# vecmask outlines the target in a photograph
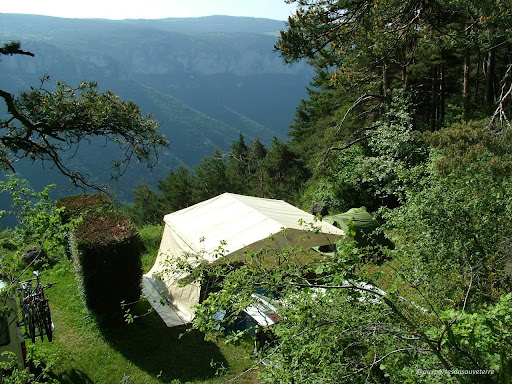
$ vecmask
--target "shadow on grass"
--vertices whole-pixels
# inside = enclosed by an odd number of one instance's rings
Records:
[[[69,371],[65,373],[58,375],[52,375],[52,378],[57,380],[57,381],[62,383],[85,384],[94,384],[94,382],[83,372],[74,368]]]
[[[187,328],[183,326],[179,327],[168,328],[156,313],[153,312],[145,316],[135,319],[132,324],[123,323],[116,326],[101,326],[101,332],[105,339],[127,359],[144,371],[164,382],[168,382],[177,379],[184,382],[215,377],[217,367],[227,367],[227,361],[215,343],[204,341],[204,335],[197,331],[186,332]],[[148,303],[146,308],[150,308]]]

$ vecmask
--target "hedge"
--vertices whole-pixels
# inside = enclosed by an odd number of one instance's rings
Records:
[[[98,193],[99,194],[89,194],[75,195],[59,198],[56,202],[56,208],[64,208],[61,214],[62,219],[64,223],[70,222],[69,221],[74,218],[78,218],[82,214],[89,212],[97,211],[109,210],[113,209],[113,204],[107,195]]]
[[[80,287],[87,306],[95,313],[106,319],[117,319],[122,318],[121,302],[129,303],[138,300],[141,294],[142,267],[141,258],[143,244],[135,225],[125,216],[116,212],[111,211],[103,213],[92,213],[85,215],[72,236],[72,253],[77,272]]]

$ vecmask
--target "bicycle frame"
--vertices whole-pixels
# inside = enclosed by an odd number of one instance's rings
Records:
[[[45,333],[49,341],[53,340],[53,325],[49,306],[43,290],[57,283],[51,283],[44,286],[41,283],[38,271],[33,271],[35,277],[26,281],[20,282],[21,286],[20,304],[22,309],[23,322],[27,336],[35,343],[36,337],[40,336],[42,342],[44,338]],[[37,281],[34,288],[33,281]]]

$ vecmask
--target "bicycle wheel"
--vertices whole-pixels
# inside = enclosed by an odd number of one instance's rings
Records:
[[[46,303],[43,308],[42,316],[46,335],[49,342],[51,342],[53,338],[52,322],[50,309],[47,303]]]
[[[35,322],[37,330],[37,336],[41,336],[41,341],[44,341],[45,326],[44,307],[44,302],[39,301],[36,306],[35,309],[35,313],[36,317]]]
[[[27,312],[26,321],[26,322],[28,333],[29,338],[31,339],[33,343],[35,343],[36,335],[36,319],[35,308],[33,307],[29,307]]]
[[[41,338],[41,341],[44,341],[44,334],[45,326],[43,317],[41,313],[39,311],[38,314],[38,323],[37,321],[38,327],[37,325],[38,330],[38,334]]]

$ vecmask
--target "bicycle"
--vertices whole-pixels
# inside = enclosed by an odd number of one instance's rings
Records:
[[[53,325],[51,317],[51,312],[48,303],[49,300],[45,297],[44,290],[56,284],[56,282],[47,284],[43,286],[40,281],[39,272],[33,271],[35,278],[26,281],[20,282],[21,286],[18,290],[21,292],[20,299],[20,304],[22,311],[23,323],[25,327],[25,334],[35,343],[36,337],[40,336],[43,342],[45,333],[49,342],[53,341]],[[32,283],[33,281],[36,281],[35,288]]]

